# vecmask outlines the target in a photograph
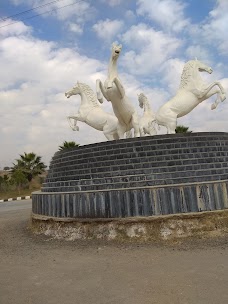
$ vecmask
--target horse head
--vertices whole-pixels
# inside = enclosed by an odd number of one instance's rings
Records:
[[[201,83],[203,80],[198,76],[199,72],[203,72],[204,71],[210,74],[213,72],[212,68],[208,66],[200,61],[196,59],[195,60],[191,60],[187,62],[184,66],[181,76],[181,78],[180,89],[187,88],[189,89],[189,87],[195,86],[196,80]]]
[[[117,59],[118,58],[120,54],[122,49],[122,45],[121,44],[119,45],[114,42],[112,45],[112,57],[113,59]]]
[[[199,70],[197,71],[202,72],[204,71],[210,74],[213,72],[212,68],[208,66],[200,61],[196,59],[194,61],[195,67]]]
[[[72,96],[72,95],[76,95],[81,93],[80,84],[78,81],[77,84],[71,89],[69,91],[65,92],[65,96],[68,98]]]

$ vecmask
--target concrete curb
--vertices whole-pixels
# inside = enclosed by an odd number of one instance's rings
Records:
[[[97,219],[82,219],[71,219],[71,222],[67,221],[63,222],[62,218],[58,218],[46,216],[38,216],[32,213],[31,229],[36,234],[41,234],[58,239],[63,239],[69,241],[76,241],[80,239],[88,240],[92,239],[124,241],[129,241],[133,240],[138,242],[175,241],[179,239],[190,238],[216,238],[228,235],[228,210],[215,210],[217,211],[212,211],[188,213],[184,213],[145,217],[139,217],[112,219],[103,218]]]
[[[11,198],[6,199],[2,199],[1,198],[0,203],[2,202],[13,201],[21,200],[30,199],[33,197],[31,196],[25,196],[21,197]]]

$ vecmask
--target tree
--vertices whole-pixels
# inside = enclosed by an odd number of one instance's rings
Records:
[[[71,148],[76,147],[80,146],[79,145],[79,144],[73,141],[67,142],[68,141],[63,141],[65,142],[61,145],[63,146],[59,146],[59,151],[60,151]]]
[[[2,176],[4,177],[0,176],[0,190],[2,191],[6,191],[8,189],[10,181],[10,179],[8,175],[6,175]]]
[[[26,184],[28,181],[25,174],[23,173],[21,169],[18,168],[18,169],[13,172],[11,176],[11,179],[14,185],[15,184],[17,187],[17,189],[20,195],[20,191],[23,185],[27,185]]]
[[[23,173],[29,182],[36,176],[44,172],[46,167],[46,165],[42,162],[41,161],[41,157],[32,152],[33,153],[28,153],[24,152],[24,155],[20,155],[20,159],[16,159],[17,164],[12,164],[14,165],[12,168],[12,174],[14,174],[14,172],[19,170],[20,171]]]
[[[190,127],[186,127],[182,125],[178,125],[180,126],[177,126],[175,130],[177,134],[178,133],[191,133],[193,132],[188,130],[189,128]]]

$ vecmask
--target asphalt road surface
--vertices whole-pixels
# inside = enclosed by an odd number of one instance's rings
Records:
[[[24,201],[0,203],[0,304],[90,304],[148,304],[228,304],[228,238],[208,240],[189,240],[181,243],[169,244],[123,244],[98,241],[77,241],[71,242],[56,240],[46,237],[33,235],[28,227],[31,210],[31,200]]]

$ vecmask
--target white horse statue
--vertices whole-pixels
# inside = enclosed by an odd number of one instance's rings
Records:
[[[139,130],[138,117],[137,112],[132,104],[128,98],[125,94],[125,90],[118,77],[117,66],[117,60],[121,52],[122,45],[117,45],[113,42],[111,56],[108,69],[108,76],[103,86],[103,84],[99,78],[96,82],[97,98],[102,104],[103,100],[102,93],[106,100],[111,101],[114,113],[118,119],[117,130],[120,139],[124,138],[124,133],[134,128],[134,137],[140,136]]]
[[[106,138],[109,140],[119,139],[117,131],[117,125],[118,121],[116,117],[113,115],[104,111],[97,100],[96,96],[92,89],[86,84],[77,82],[77,84],[70,90],[65,93],[65,96],[68,98],[74,95],[80,94],[81,98],[81,104],[77,114],[72,116],[68,116],[67,118],[72,129],[77,131],[80,129],[77,125],[77,121],[81,121],[98,130],[103,132]]]
[[[146,96],[142,93],[141,92],[138,96],[139,105],[144,111],[143,115],[139,120],[139,122],[140,136],[144,136],[147,134],[151,135],[156,135],[157,133],[157,132],[154,126],[155,120],[156,122],[155,114],[152,110],[150,106],[150,104]]]
[[[202,79],[199,72],[205,71],[211,74],[213,70],[212,69],[196,59],[187,62],[184,67],[181,77],[180,87],[179,88],[176,95],[159,109],[156,115],[156,120],[158,124],[167,127],[167,134],[174,134],[176,128],[177,122],[177,118],[184,116],[194,109],[198,104],[207,99],[211,97],[212,95],[217,94],[216,101],[212,104],[211,108],[212,110],[216,108],[218,104],[226,99],[225,91],[220,82],[216,81],[208,85]]]

